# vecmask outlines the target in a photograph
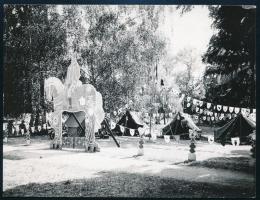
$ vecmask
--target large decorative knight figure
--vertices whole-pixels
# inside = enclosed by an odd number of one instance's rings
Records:
[[[104,114],[102,98],[101,94],[90,84],[84,84],[79,80],[80,76],[80,68],[78,64],[76,58],[75,53],[72,57],[71,63],[68,68],[66,77],[64,85],[58,78],[52,77],[48,78],[45,82],[45,89],[46,97],[49,101],[53,99],[54,107],[54,112],[51,119],[51,125],[55,130],[55,135],[54,139],[51,143],[51,148],[60,149],[62,148],[62,113],[65,111],[70,112],[74,112],[85,111],[85,147],[86,151],[91,151],[99,149],[98,145],[95,141],[95,134],[101,126],[101,122],[103,121],[105,114]]]

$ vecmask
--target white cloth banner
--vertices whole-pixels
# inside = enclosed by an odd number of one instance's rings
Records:
[[[196,107],[196,112],[199,113],[199,107]]]
[[[209,144],[213,144],[214,142],[214,136],[208,136],[208,140]]]
[[[231,114],[234,110],[234,107],[229,107],[229,111]]]
[[[250,109],[246,109],[246,114],[249,115],[250,113]]]
[[[166,143],[169,143],[170,141],[170,136],[168,135],[164,135],[164,139]]]
[[[118,114],[121,114],[122,113],[122,109],[121,108],[118,110]]]
[[[235,110],[236,115],[237,114],[240,112],[240,108],[239,107],[235,107],[234,112]]]
[[[123,134],[125,131],[125,127],[124,127],[120,125],[120,130]]]
[[[112,122],[111,123],[111,129],[114,129],[116,127],[116,123]],[[120,129],[121,129],[121,128],[120,127]]]
[[[207,109],[210,109],[211,105],[211,103],[207,103]]]
[[[130,129],[130,135],[133,136],[134,136],[135,132],[135,129]]]
[[[198,100],[197,99],[193,99],[193,104],[196,105],[197,105]]]
[[[221,105],[217,105],[217,110],[220,111],[221,111],[222,107]]]
[[[227,112],[228,108],[228,106],[223,106],[223,111],[226,112]]]
[[[46,130],[47,129],[47,125],[45,124],[43,124],[43,129]]]
[[[246,114],[246,109],[245,108],[241,108],[241,113]]]
[[[145,128],[139,127],[138,130],[139,134],[141,135],[145,134]]]
[[[157,139],[157,135],[154,133],[152,133],[151,136],[153,141],[155,141]]]

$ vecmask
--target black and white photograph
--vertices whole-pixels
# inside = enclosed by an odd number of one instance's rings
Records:
[[[3,90],[3,138],[2,167],[3,171],[2,190],[2,197],[38,197],[161,198],[256,198],[256,5],[168,5],[126,4],[3,4],[3,79],[2,84]]]

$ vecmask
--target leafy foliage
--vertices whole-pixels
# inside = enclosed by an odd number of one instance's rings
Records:
[[[232,105],[243,107],[255,107],[255,54],[255,34],[256,32],[255,9],[245,9],[240,6],[222,6],[218,7],[210,7],[210,14],[213,19],[213,27],[219,31],[211,38],[208,49],[203,57],[203,61],[209,65],[205,73],[206,99],[215,103],[230,105],[232,101]],[[216,79],[219,75],[223,76],[232,77],[230,81],[226,82],[220,81],[217,84]],[[245,88],[242,90],[239,88]]]

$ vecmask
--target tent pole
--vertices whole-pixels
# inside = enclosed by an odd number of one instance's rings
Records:
[[[111,136],[115,142],[118,147],[120,147],[119,143],[118,142],[114,136],[113,133],[110,128],[108,124],[106,119],[104,119],[105,123],[105,125],[107,128]]]
[[[83,127],[82,126],[73,112],[71,112],[72,116],[73,116],[80,127],[84,134],[85,131]]]

